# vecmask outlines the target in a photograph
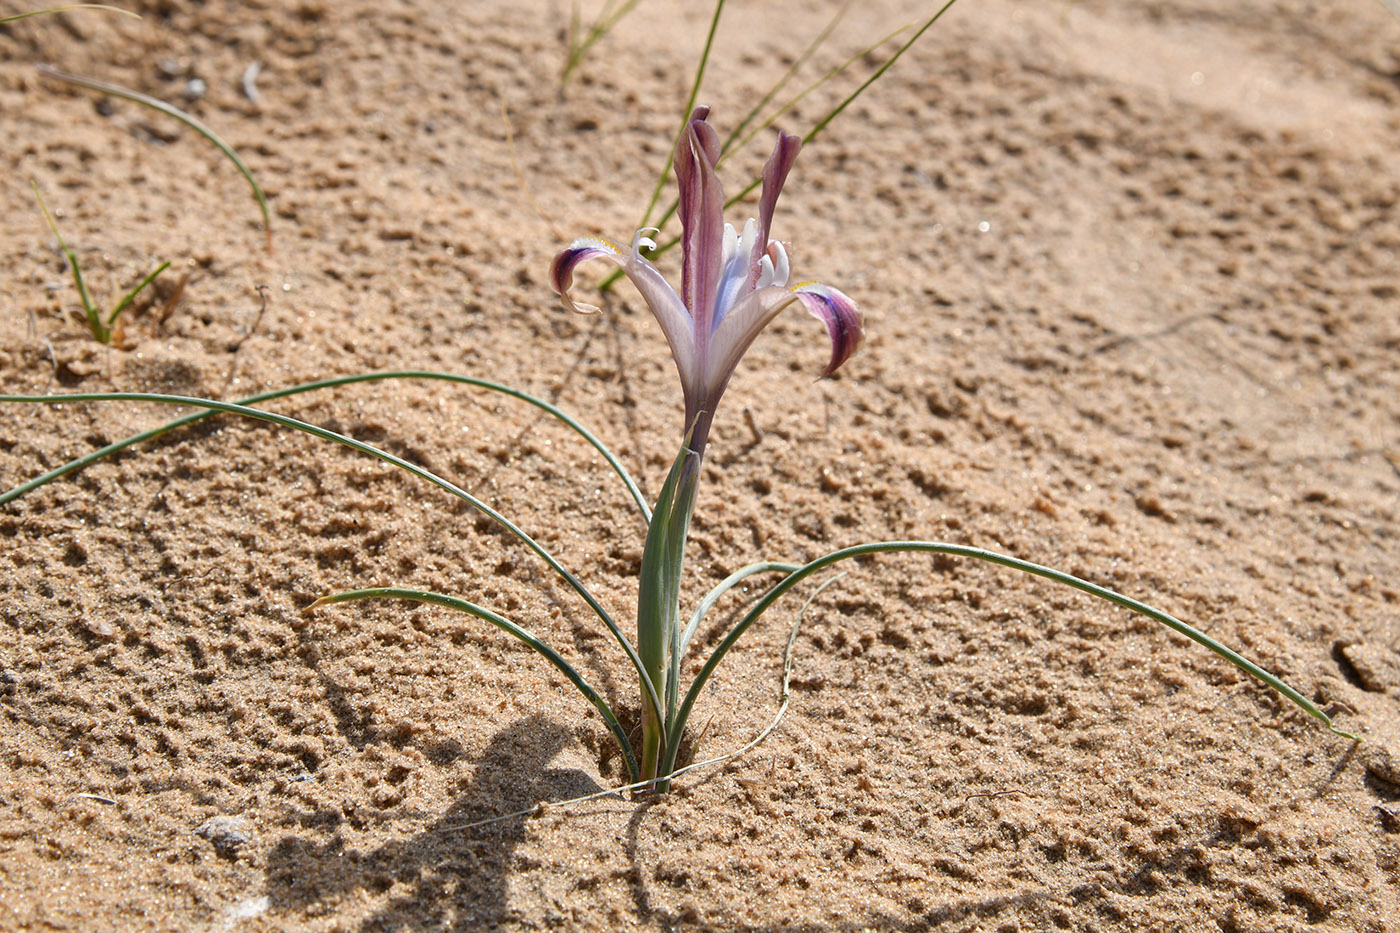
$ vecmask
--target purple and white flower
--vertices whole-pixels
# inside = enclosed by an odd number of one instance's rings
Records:
[[[782,132],[763,171],[758,217],[748,219],[741,234],[723,220],[724,193],[715,170],[721,148],[717,133],[706,121],[710,108],[698,107],[693,113],[675,151],[683,255],[682,287],[679,294],[641,253],[643,247],[654,249],[650,227],[637,231],[625,252],[597,236],[577,239],[555,257],[551,267],[551,284],[570,310],[595,313],[599,308],[576,300],[570,292],[575,268],[584,261],[602,257],[620,266],[650,307],[668,342],[682,382],[686,406],[686,427],[693,430],[692,448],[701,453],[717,405],[743,354],[766,325],[788,306],[796,302],[825,324],[832,343],[832,357],[822,376],[830,375],[856,351],[863,337],[861,314],[853,301],[837,289],[815,283],[788,288],[789,262],[787,246],[769,236],[777,198],[802,145],[799,138]]]

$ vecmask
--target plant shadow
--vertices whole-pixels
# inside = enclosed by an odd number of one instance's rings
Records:
[[[526,837],[525,818],[514,818],[468,828],[468,824],[553,801],[602,790],[590,776],[579,769],[543,769],[572,739],[570,732],[539,714],[519,718],[496,733],[480,759],[473,779],[447,812],[412,838],[387,842],[367,852],[347,847],[338,828],[329,842],[322,844],[292,834],[282,838],[269,854],[266,873],[268,898],[272,909],[303,918],[336,910],[336,904],[367,894],[373,896],[391,892],[388,901],[355,926],[361,930],[474,930],[493,927],[508,919],[507,886],[515,849]]]

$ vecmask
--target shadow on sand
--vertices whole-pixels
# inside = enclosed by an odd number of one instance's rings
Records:
[[[391,841],[366,853],[346,847],[337,828],[345,818],[337,814],[310,814],[305,825],[331,831],[331,840],[322,845],[292,834],[281,838],[268,857],[266,891],[272,910],[301,921],[327,913],[352,912],[356,898],[390,896],[382,906],[352,927],[362,931],[470,931],[493,928],[516,919],[508,903],[508,884],[517,846],[527,838],[526,818],[514,818],[463,830],[465,824],[601,790],[589,775],[577,769],[543,769],[573,739],[568,731],[541,715],[520,718],[497,732],[478,764],[474,780],[442,816],[409,839]],[[918,918],[871,915],[836,924],[710,926],[687,910],[676,915],[653,901],[648,878],[640,863],[638,832],[654,802],[638,803],[620,843],[633,867],[630,873],[632,901],[648,928],[710,930],[735,929],[758,933],[837,933],[874,928],[906,932],[978,928],[1004,914],[1041,913],[1048,899],[1045,892],[967,900],[939,907]]]
[[[267,892],[272,908],[305,917],[314,915],[361,891],[374,895],[393,890],[388,902],[357,926],[363,930],[478,930],[507,919],[507,877],[515,849],[526,836],[525,819],[512,819],[464,830],[457,827],[504,813],[528,809],[541,802],[564,799],[601,790],[591,777],[578,769],[543,769],[572,738],[565,729],[540,715],[523,717],[497,732],[478,764],[474,780],[443,815],[412,838],[390,842],[366,853],[345,847],[338,831],[324,846],[292,834],[281,839],[268,856]]]

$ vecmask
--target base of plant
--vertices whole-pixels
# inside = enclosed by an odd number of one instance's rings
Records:
[[[608,736],[601,737],[601,742],[596,745],[596,761],[600,776],[607,779],[629,782],[625,758],[619,745]],[[613,707],[619,723],[634,747],[640,747],[642,727],[642,707],[636,704]],[[697,747],[706,730],[702,727],[698,732],[688,726],[681,737],[675,770],[683,770],[695,762]],[[640,790],[639,794],[651,793],[655,788],[648,787]]]
[[[663,793],[694,748],[688,722],[703,688],[733,645],[775,602],[812,575],[839,562],[886,553],[919,553],[985,561],[1058,582],[1148,617],[1193,640],[1279,693],[1339,736],[1359,742],[1358,736],[1335,727],[1329,716],[1304,695],[1258,665],[1175,617],[1138,601],[1063,572],[1006,555],[964,545],[929,541],[892,541],[849,546],[801,565],[770,562],[752,564],[734,573],[708,594],[685,627],[675,611],[655,613],[664,623],[664,674],[652,678],[636,648],[585,586],[534,539],[472,494],[423,468],[360,441],[296,419],[243,404],[146,393],[93,393],[47,396],[0,396],[0,402],[55,403],[113,400],[138,401],[199,407],[204,411],[106,447],[0,495],[0,505],[113,452],[222,411],[301,431],[365,453],[402,469],[462,499],[512,534],[575,590],[613,636],[639,677],[641,702],[620,716],[562,655],[519,624],[487,608],[450,595],[391,587],[362,588],[327,596],[306,609],[361,599],[406,599],[466,612],[512,635],[560,671],[601,715],[615,741],[615,753],[601,752],[599,768],[611,772],[614,760],[622,760],[631,787],[653,787]],[[617,459],[595,436],[547,402],[496,383],[444,374],[415,372],[366,375],[316,383],[264,395],[264,399],[359,381],[392,378],[448,379],[519,398],[559,418],[600,451],[621,479],[649,526],[648,540],[662,541],[671,549],[666,559],[678,565],[685,534],[668,534],[657,526],[688,524],[688,502],[677,508],[664,493],[655,511],[648,509],[635,484]],[[743,579],[761,573],[783,574],[721,639],[683,694],[678,683],[683,657],[702,618],[722,594]],[[645,782],[637,738],[646,704],[664,725],[654,782]],[[687,454],[678,456],[668,487],[684,490],[685,483],[670,481],[686,475]],[[675,579],[655,602],[664,610],[672,607]]]

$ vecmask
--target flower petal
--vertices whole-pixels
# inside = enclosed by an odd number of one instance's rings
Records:
[[[802,143],[799,137],[779,131],[779,136],[769,160],[765,163],[758,221],[757,237],[752,249],[748,281],[751,288],[756,286],[760,273],[760,263],[768,248],[772,220],[778,198],[786,179],[800,151]]]
[[[780,241],[770,239],[767,253],[760,261],[760,273],[754,288],[772,285],[786,286],[790,271],[789,261],[786,245]]]
[[[854,353],[863,339],[863,329],[859,310],[853,301],[839,290],[818,284],[810,284],[791,290],[774,286],[758,289],[746,296],[732,309],[716,332],[709,357],[704,364],[702,391],[702,407],[713,410],[744,353],[760,333],[780,312],[793,303],[800,302],[808,312],[825,324],[832,342],[832,358],[821,377],[829,376]]]
[[[810,314],[825,323],[832,342],[832,357],[821,378],[831,375],[858,349],[863,340],[863,322],[858,308],[854,301],[837,289],[818,284],[809,284],[795,289],[794,293]]]
[[[576,300],[570,292],[574,269],[583,262],[597,258],[607,259],[620,267],[639,292],[660,325],[670,347],[683,385],[689,387],[697,382],[695,345],[690,319],[681,299],[655,266],[640,255],[640,245],[649,241],[643,229],[635,234],[630,255],[624,254],[607,241],[596,237],[585,237],[577,239],[555,257],[550,268],[550,283],[561,297],[565,306],[577,312],[594,313],[600,310],[597,306]]]
[[[552,261],[549,274],[551,286],[561,297],[565,306],[571,310],[582,313],[596,313],[601,310],[598,306],[577,301],[572,296],[570,290],[573,279],[573,270],[583,262],[596,258],[606,258],[619,265],[623,265],[621,254],[611,243],[596,237],[583,237],[573,241],[569,247],[559,252]]]
[[[750,274],[750,256],[757,233],[757,224],[753,218],[748,218],[742,236],[735,234],[734,229],[730,224],[725,223],[724,251],[722,271],[715,295],[715,310],[710,322],[710,333],[714,332],[720,325],[724,317],[742,295],[754,289]]]
[[[682,228],[683,270],[681,294],[693,320],[697,354],[704,359],[710,335],[716,295],[723,269],[724,244],[723,191],[714,167],[720,156],[721,147],[717,133],[705,120],[709,112],[708,107],[697,107],[678,144],[674,159],[679,191],[678,213]]]
[[[702,408],[713,411],[740,359],[760,332],[784,308],[798,300],[794,293],[784,288],[770,286],[756,290],[744,296],[729,311],[715,333],[708,357],[704,360],[702,378]]]

